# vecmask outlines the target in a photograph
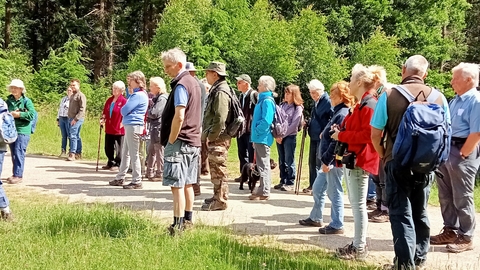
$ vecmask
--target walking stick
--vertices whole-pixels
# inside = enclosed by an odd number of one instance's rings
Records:
[[[103,125],[100,125],[99,135],[98,144],[97,157],[96,168],[96,172],[98,172],[99,163],[100,153],[101,140],[102,134]]]
[[[302,167],[303,159],[304,146],[307,132],[307,125],[304,125],[303,127],[301,143],[299,159],[297,170],[295,186],[295,194],[297,195],[299,194],[301,175],[301,171]]]

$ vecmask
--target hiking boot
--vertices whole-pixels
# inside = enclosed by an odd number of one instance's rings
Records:
[[[473,242],[472,240],[468,240],[462,235],[458,235],[456,239],[453,244],[448,244],[446,247],[447,251],[454,253],[459,253],[470,250],[473,250]]]
[[[438,245],[453,244],[457,238],[457,236],[456,232],[451,229],[452,228],[444,227],[441,232],[440,234],[433,236],[430,237],[430,244],[434,245]]]
[[[80,153],[75,153],[75,158],[79,160],[82,159],[82,154]]]
[[[279,189],[282,191],[293,191],[294,189],[294,185],[284,185]]]
[[[359,250],[351,243],[342,248],[337,248],[335,252],[337,257],[341,259],[348,260],[354,260],[363,261],[367,258],[368,253],[366,245],[363,250]]]
[[[249,196],[249,200],[259,201],[262,200],[268,200],[269,198],[269,196],[255,195],[253,194]]]
[[[61,154],[57,157],[61,157],[59,158],[63,157],[66,157],[67,155],[65,150],[62,150]]]
[[[73,153],[69,153],[68,157],[67,157],[66,161],[75,161],[75,154]]]
[[[109,181],[109,185],[114,186],[123,186],[124,180],[124,179],[115,179],[111,181]]]
[[[308,219],[299,220],[299,224],[304,226],[321,227],[323,226],[322,222],[313,221],[311,218],[306,218]]]
[[[23,178],[15,176],[13,176],[7,179],[7,183],[12,184],[17,184],[22,182],[23,180]]]
[[[377,215],[372,217],[371,220],[373,222],[378,223],[382,223],[389,222],[389,215],[387,211],[381,211],[381,213]]]
[[[227,209],[227,204],[226,202],[222,202],[215,199],[210,203],[208,204],[203,204],[201,208],[201,210],[206,211],[214,211],[223,210]]]
[[[193,229],[194,224],[193,223],[191,220],[184,220],[184,230],[188,230]]]
[[[237,183],[241,182],[242,178],[241,176],[236,178],[235,177],[234,182],[239,182]]]
[[[304,188],[302,191],[303,193],[307,193],[307,194],[311,193],[312,189],[312,187],[306,187],[308,188]]]
[[[148,177],[148,180],[154,182],[159,182],[163,181],[163,177],[161,176],[155,175],[157,176]]]
[[[173,236],[171,237],[178,235],[180,236],[183,232],[184,230],[184,226],[182,225],[178,225],[178,223],[175,227],[173,224],[167,228],[169,232],[170,236]]]
[[[328,225],[327,226],[320,228],[319,231],[320,234],[343,234],[344,232],[344,230],[342,229],[337,229],[332,227]]]
[[[194,192],[194,196],[199,196],[201,195],[201,191],[200,186],[199,184],[192,184],[192,187]]]
[[[8,222],[13,220],[13,214],[10,212],[0,211],[1,213],[1,217],[0,215],[1,220]]]
[[[371,212],[369,212],[367,213],[368,219],[372,219],[371,218],[378,215],[382,213],[383,211],[379,209],[376,209]]]
[[[213,197],[209,198],[207,198],[204,200],[204,204],[210,204],[211,203],[216,199]]]
[[[142,189],[143,187],[142,183],[141,182],[139,183],[134,183],[132,182],[126,185],[123,185],[123,188],[126,189]]]
[[[110,171],[114,172],[118,172],[119,168],[118,166],[112,166],[110,169]]]
[[[109,170],[113,167],[109,165],[106,165],[101,167],[103,170]]]
[[[366,207],[367,210],[369,211],[376,210],[377,209],[377,205],[375,204],[368,204]]]
[[[272,188],[276,189],[280,189],[285,185],[281,183],[280,183],[276,185]]]

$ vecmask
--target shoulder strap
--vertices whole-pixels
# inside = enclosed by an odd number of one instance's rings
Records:
[[[432,88],[432,90],[428,97],[427,97],[426,101],[430,103],[434,103],[437,100],[441,93],[436,89],[434,88]]]
[[[415,101],[415,97],[405,88],[402,85],[398,85],[392,88],[395,89],[406,98],[409,103]]]

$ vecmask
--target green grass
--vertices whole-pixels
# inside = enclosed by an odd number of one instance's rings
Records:
[[[186,232],[180,237],[170,237],[166,231],[166,225],[153,218],[124,209],[102,204],[68,204],[60,199],[35,193],[24,196],[24,190],[16,187],[9,189],[9,194],[16,217],[13,223],[0,222],[1,247],[0,252],[0,269],[377,269],[364,263],[354,263],[338,260],[330,254],[317,249],[313,250],[294,251],[279,248],[266,243],[249,244],[242,238],[231,234],[230,229],[200,226]]]

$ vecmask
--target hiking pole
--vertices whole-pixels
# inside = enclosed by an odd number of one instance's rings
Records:
[[[99,136],[98,142],[97,157],[96,168],[96,172],[98,172],[99,163],[100,153],[101,140],[102,134],[103,125],[100,125]]]
[[[297,171],[295,186],[295,194],[298,195],[299,193],[301,176],[301,172],[303,160],[304,147],[307,131],[307,125],[304,125],[302,133],[301,145],[300,150],[299,160],[298,164]]]

